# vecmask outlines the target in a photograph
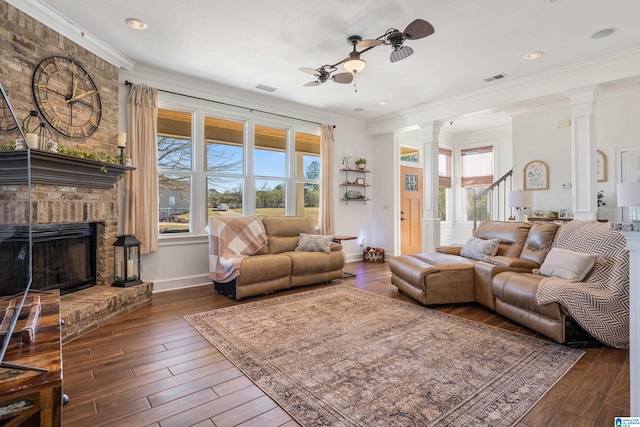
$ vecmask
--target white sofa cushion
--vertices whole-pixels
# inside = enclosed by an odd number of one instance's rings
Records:
[[[593,267],[598,258],[597,254],[584,253],[558,248],[552,248],[540,268],[540,274],[547,276],[552,276],[561,278],[569,282],[578,282],[582,281]]]

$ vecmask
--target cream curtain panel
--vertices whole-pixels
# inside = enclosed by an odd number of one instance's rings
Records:
[[[334,139],[332,126],[323,124],[321,132],[321,157],[322,161],[321,182],[321,204],[322,208],[321,217],[321,233],[327,235],[334,235],[333,185],[334,155]]]
[[[158,203],[157,144],[156,140],[157,132],[158,97],[157,89],[142,85],[132,85],[128,98],[127,111],[127,136],[128,140],[126,150],[128,157],[132,159],[133,165],[136,169],[125,174],[125,198],[124,230],[125,234],[134,234],[141,243],[140,252],[145,253],[155,252],[158,247]]]

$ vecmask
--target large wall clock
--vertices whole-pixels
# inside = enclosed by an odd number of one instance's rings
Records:
[[[93,134],[98,127],[101,119],[101,102],[98,90],[93,80],[84,68],[77,62],[69,58],[58,56],[54,56],[45,59],[39,63],[35,69],[32,82],[32,86],[35,103],[41,114],[51,127],[61,134],[73,138],[87,137]]]
[[[18,126],[12,114],[9,106],[5,100],[4,96],[0,96],[0,131],[5,132],[15,130]]]

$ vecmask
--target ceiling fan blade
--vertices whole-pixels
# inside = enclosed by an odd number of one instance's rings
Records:
[[[357,45],[357,47],[365,48],[370,47],[374,47],[383,44],[383,40],[371,39],[367,39],[360,41]]]
[[[317,69],[301,67],[299,70],[312,75],[319,76],[320,74],[320,73]]]
[[[303,87],[308,87],[317,86],[321,84],[319,81],[312,81],[303,85]]]
[[[353,74],[349,72],[342,72],[344,73],[339,73],[332,76],[331,78],[334,82],[338,83],[347,84],[351,83],[353,80]]]
[[[403,46],[398,49],[394,50],[393,50],[390,56],[390,60],[392,63],[397,62],[406,58],[414,53],[413,49],[411,47],[407,46]]]
[[[405,37],[411,40],[414,40],[426,37],[434,33],[435,31],[434,27],[428,22],[424,20],[420,19],[416,19],[407,26],[404,32]]]

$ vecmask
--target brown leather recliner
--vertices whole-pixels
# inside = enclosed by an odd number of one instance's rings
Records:
[[[302,217],[286,217],[266,217],[262,220],[269,242],[256,254],[242,259],[239,276],[227,283],[214,282],[215,289],[221,293],[237,300],[248,297],[304,285],[326,282],[343,277],[343,268],[346,261],[342,246],[336,243],[331,244],[331,253],[295,251],[298,244],[298,237],[301,233],[316,234],[313,222],[310,218]]]
[[[391,282],[406,294],[426,305],[452,303],[479,302],[495,310],[494,298],[491,289],[491,280],[497,273],[511,270],[525,272],[538,267],[549,250],[558,226],[552,223],[539,223],[501,222],[483,221],[475,232],[474,237],[485,239],[500,239],[496,255],[488,262],[478,261],[460,256],[461,246],[441,246],[436,253],[424,253],[395,257],[390,260]]]

